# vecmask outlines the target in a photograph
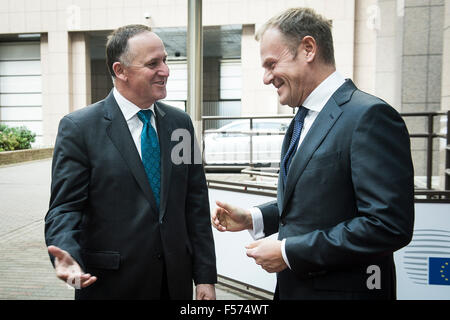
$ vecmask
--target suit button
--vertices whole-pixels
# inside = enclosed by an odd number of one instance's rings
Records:
[[[286,224],[286,223],[285,219],[281,219],[280,225],[281,224],[283,226],[287,225]]]
[[[158,254],[157,256],[158,260],[161,260],[162,258],[162,254]]]

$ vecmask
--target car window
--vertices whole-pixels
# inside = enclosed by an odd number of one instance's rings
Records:
[[[275,122],[260,122],[258,123],[254,123],[254,128],[257,130],[261,130],[280,131],[286,131],[287,127],[287,125],[283,123]]]
[[[249,130],[249,123],[247,122],[245,123],[238,123],[232,124],[225,128],[219,130],[228,131],[240,131]]]

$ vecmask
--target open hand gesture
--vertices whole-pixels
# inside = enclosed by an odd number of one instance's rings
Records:
[[[55,246],[48,246],[48,251],[51,255],[55,257],[55,266],[56,276],[63,281],[75,288],[78,289],[84,288],[94,283],[97,279],[96,277],[84,272],[79,265],[72,257],[68,252],[61,249]]]

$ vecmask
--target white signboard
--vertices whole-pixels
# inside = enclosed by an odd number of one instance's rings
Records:
[[[275,274],[269,274],[254,262],[254,259],[247,257],[245,246],[254,241],[248,231],[236,232],[220,232],[213,228],[213,233],[215,242],[218,274],[271,292],[275,292],[276,278]],[[264,196],[220,190],[209,188],[209,196],[211,209],[216,207],[216,200],[244,208],[249,208],[275,199],[273,198]],[[274,237],[278,237],[275,233]]]
[[[450,300],[450,204],[428,203],[416,203],[415,208],[415,222],[413,238],[409,245],[396,252],[394,256],[396,264],[397,276],[397,299],[404,300]]]

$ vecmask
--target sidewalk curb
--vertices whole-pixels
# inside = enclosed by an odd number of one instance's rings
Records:
[[[41,148],[39,149],[32,149],[12,151],[6,151],[0,152],[0,166],[5,165],[24,162],[28,161],[39,160],[53,157],[53,148]]]

